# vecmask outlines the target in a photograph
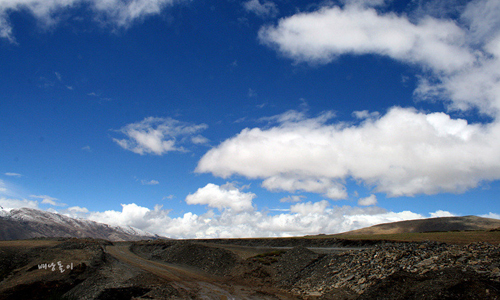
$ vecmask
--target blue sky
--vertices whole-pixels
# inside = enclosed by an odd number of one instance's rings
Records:
[[[6,209],[27,206],[118,225],[129,225],[171,237],[283,236],[339,232],[379,223],[417,218],[456,215],[479,215],[500,218],[500,167],[500,4],[496,1],[393,1],[375,0],[315,1],[89,0],[0,0],[0,158],[0,205]]]

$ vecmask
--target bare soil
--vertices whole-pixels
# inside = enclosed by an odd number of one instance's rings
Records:
[[[428,241],[406,243],[402,242],[349,240],[311,237],[307,238],[275,239],[185,240],[156,240],[133,242],[112,242],[90,239],[71,239],[33,240],[0,242],[0,299],[228,299],[500,299],[500,247],[486,243],[474,243],[466,245],[448,244]],[[39,265],[56,263],[56,268],[39,269]],[[72,263],[72,268],[60,268],[57,264],[67,267]]]

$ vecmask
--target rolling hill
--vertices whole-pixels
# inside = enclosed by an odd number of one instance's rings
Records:
[[[500,228],[500,220],[488,218],[484,218],[475,216],[464,216],[462,217],[444,217],[423,219],[386,223],[339,234],[340,235],[370,235],[389,234],[412,233],[434,232],[455,231],[489,230]]]

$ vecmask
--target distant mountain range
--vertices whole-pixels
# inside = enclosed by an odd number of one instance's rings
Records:
[[[359,235],[382,234],[415,233],[420,232],[454,231],[475,230],[487,230],[500,228],[500,220],[488,218],[484,218],[475,216],[465,216],[461,217],[444,217],[423,219],[395,222],[382,224],[343,233],[339,235]]]
[[[113,226],[89,220],[72,218],[64,215],[30,208],[19,208],[21,209],[4,210],[0,209],[0,240],[10,240],[27,239],[43,237],[68,237],[83,238],[88,237],[108,240],[111,241],[130,241],[159,238],[159,236],[128,226],[127,227]]]

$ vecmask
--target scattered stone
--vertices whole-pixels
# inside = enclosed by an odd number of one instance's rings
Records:
[[[311,272],[303,269],[300,273],[300,279],[292,287],[307,294],[310,291],[317,291],[321,288],[323,295],[335,294],[339,290],[349,290],[359,295],[363,294],[374,286],[391,278],[397,274],[405,274],[425,278],[432,278],[447,275],[453,277],[455,281],[468,280],[462,275],[450,275],[450,270],[467,274],[475,274],[470,277],[487,278],[500,286],[500,265],[492,267],[492,263],[500,260],[500,247],[484,243],[475,243],[467,245],[450,245],[434,242],[424,242],[422,243],[388,243],[357,251],[349,251],[337,254],[329,254],[321,258],[316,269],[322,272]],[[456,266],[462,266],[456,270]]]

